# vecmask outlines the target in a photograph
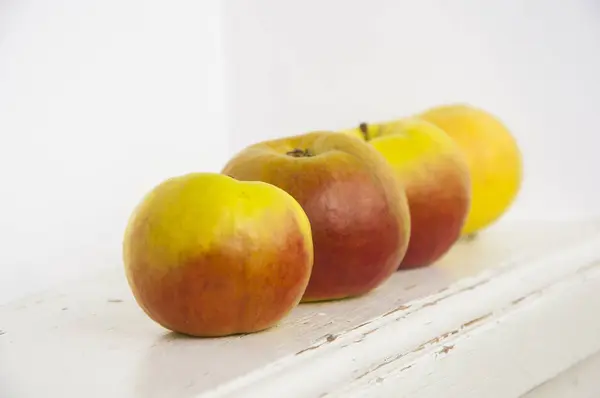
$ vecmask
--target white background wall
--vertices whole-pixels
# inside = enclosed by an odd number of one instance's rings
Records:
[[[165,177],[193,170],[217,171],[228,156],[250,142],[309,130],[348,127],[361,121],[395,118],[443,102],[468,101],[494,111],[514,130],[525,155],[526,182],[520,198],[506,218],[567,218],[599,214],[597,117],[600,100],[600,5],[596,0],[533,0],[529,1],[423,0],[320,1],[228,0],[158,2],[154,0],[67,0],[48,2],[37,0],[0,0],[0,302],[88,271],[120,264],[120,241],[127,216],[141,195]]]
[[[194,170],[217,170],[226,155],[227,137],[224,131],[218,1],[98,0],[0,0],[0,302],[66,278],[74,278],[87,271],[120,264],[122,232],[131,209],[144,193],[163,178]]]

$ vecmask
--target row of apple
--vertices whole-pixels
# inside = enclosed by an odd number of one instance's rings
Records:
[[[522,178],[521,154],[513,135],[498,118],[479,108],[465,105],[445,105],[393,121],[370,124],[363,123],[355,128],[339,131],[317,131],[256,143],[247,147],[230,159],[220,173],[194,172],[164,180],[143,198],[129,219],[123,245],[123,255],[127,280],[137,302],[149,317],[167,329],[195,336],[220,336],[264,330],[276,324],[301,302],[332,300],[364,295],[381,285],[399,270],[432,265],[450,249],[461,236],[476,233],[496,221],[508,208],[518,193]]]

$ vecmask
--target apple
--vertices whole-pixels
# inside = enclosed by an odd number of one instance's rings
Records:
[[[378,287],[392,275],[404,256],[410,236],[410,224],[408,207],[404,190],[395,178],[393,170],[376,150],[356,137],[325,131],[314,131],[307,133],[264,141],[250,145],[234,156],[223,169],[223,173],[244,181],[257,180],[276,185],[292,195],[302,206],[311,222],[314,248],[314,266],[308,285],[301,302],[332,300],[362,295]]]
[[[123,243],[123,257],[127,280],[137,303],[150,318],[169,330],[193,336],[209,337],[256,332],[274,326],[299,303],[308,283],[313,263],[313,249],[310,223],[301,206],[283,190],[263,182],[241,182],[220,173],[190,173],[165,180],[150,191],[137,206],[128,220]]]
[[[470,176],[465,157],[458,146],[444,131],[432,124],[417,118],[406,118],[398,120],[370,125],[363,123],[359,128],[365,140],[381,153],[392,167],[405,188],[410,210],[411,226],[411,236],[407,252],[398,269],[406,269],[429,266],[442,257],[460,237],[460,232],[469,210],[470,202]]]
[[[470,171],[472,184],[472,196],[471,207],[461,235],[473,235],[497,221],[500,217],[506,213],[515,200],[522,186],[523,174],[523,161],[519,146],[515,138],[509,129],[498,117],[483,109],[467,104],[446,104],[430,108],[417,115],[422,119],[429,121],[444,130],[459,146],[466,156]]]

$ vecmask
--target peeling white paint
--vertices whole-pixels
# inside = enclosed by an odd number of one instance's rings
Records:
[[[195,339],[179,337],[155,325],[139,310],[130,294],[120,269],[0,307],[0,386],[12,396],[50,395],[65,397],[241,397],[436,397],[517,397],[568,369],[600,348],[600,299],[600,222],[581,223],[532,223],[498,226],[470,242],[460,243],[436,267],[399,273],[373,293],[356,299],[299,306],[279,327],[261,333],[218,339]]]

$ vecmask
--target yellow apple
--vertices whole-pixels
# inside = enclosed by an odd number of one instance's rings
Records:
[[[461,148],[466,157],[470,170],[472,185],[472,198],[470,210],[462,232],[463,236],[473,234],[489,226],[501,217],[511,206],[520,190],[523,176],[522,155],[515,139],[508,128],[495,116],[480,108],[464,104],[449,104],[431,108],[423,112],[418,116],[436,125],[445,131]]]
[[[415,118],[407,118],[394,121],[370,125],[363,123],[359,128],[367,142],[380,152],[393,168],[397,177],[405,187],[410,210],[411,222],[411,236],[407,252],[399,268],[406,269],[431,265],[446,253],[458,239],[469,209],[470,201],[470,176],[466,160],[460,149],[444,131],[429,122]]]
[[[149,317],[164,327],[173,331],[195,336],[219,336],[260,331],[275,325],[299,303],[308,283],[313,263],[313,246],[309,220],[298,202],[283,190],[263,182],[241,182],[219,173],[191,173],[169,179],[159,184],[142,199],[128,221],[123,244],[123,256],[127,279],[137,302]]]

